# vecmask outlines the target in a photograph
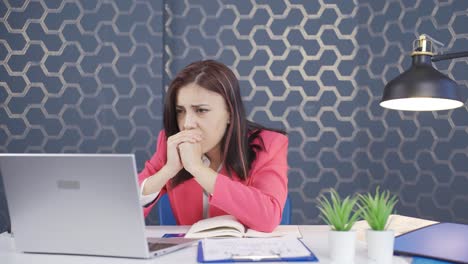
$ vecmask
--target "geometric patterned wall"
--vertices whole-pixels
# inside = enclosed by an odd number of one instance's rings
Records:
[[[397,1],[264,0],[154,1],[67,1],[57,4],[44,0],[0,3],[0,152],[89,152],[136,153],[139,170],[154,150],[157,131],[162,128],[161,105],[163,89],[180,69],[192,61],[211,58],[222,61],[232,69],[240,80],[243,98],[250,118],[265,125],[286,129],[289,137],[289,191],[293,204],[293,224],[320,224],[315,199],[325,188],[334,187],[343,195],[373,190],[378,184],[399,195],[398,213],[442,221],[468,222],[468,106],[450,111],[412,113],[386,110],[378,105],[385,83],[410,66],[412,41],[423,32],[446,44],[442,51],[468,50],[468,1],[401,0]],[[468,99],[467,59],[437,62],[434,66],[460,83],[463,98]],[[0,230],[7,224],[6,204],[0,198]],[[156,223],[153,214],[148,223]]]
[[[451,111],[416,113],[385,110],[378,105],[385,83],[410,66],[412,41],[424,32],[446,44],[446,51],[468,50],[467,28],[468,18],[467,1],[325,1],[290,0],[280,1],[233,1],[167,1],[165,47],[167,53],[165,85],[186,63],[205,58],[219,59],[231,67],[241,81],[241,87],[250,118],[267,125],[285,129],[289,135],[289,191],[293,204],[293,223],[306,224],[320,223],[315,202],[317,196],[326,188],[335,186],[342,195],[372,190],[378,185],[390,190],[399,196],[398,213],[425,218],[468,223],[468,117],[467,106]],[[457,81],[463,88],[463,98],[468,98],[467,58],[437,63],[436,67]]]
[[[59,153],[63,152],[96,153],[135,153],[139,170],[154,151],[157,134],[162,127],[162,84],[163,54],[162,50],[163,24],[162,1],[57,1],[0,1],[0,152],[38,152]],[[0,232],[6,229],[8,215],[2,186],[0,190]]]
[[[427,112],[410,112],[386,110],[378,106],[384,85],[411,65],[410,54],[413,42],[420,34],[427,34],[446,45],[438,51],[445,52],[468,51],[468,1],[434,1],[430,0],[412,1],[401,1],[358,1],[356,38],[359,48],[359,55],[364,63],[357,68],[354,77],[368,102],[364,105],[366,110],[357,112],[355,116],[360,131],[370,132],[368,141],[360,142],[360,150],[353,151],[361,173],[365,174],[364,178],[369,178],[370,186],[381,184],[399,195],[400,202],[397,208],[400,213],[430,219],[468,223],[468,75],[468,58],[464,58],[434,63],[435,67],[458,82],[465,103],[464,107],[449,111]]]

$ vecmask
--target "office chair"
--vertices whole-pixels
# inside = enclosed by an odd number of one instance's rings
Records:
[[[164,194],[159,200],[157,204],[158,216],[160,225],[176,225],[176,221],[170,205],[169,199],[167,194]]]
[[[283,211],[282,219],[281,220],[280,225],[289,225],[291,224],[291,220],[292,210],[291,201],[289,195],[287,197]]]
[[[159,200],[157,204],[158,216],[160,225],[176,225],[176,221],[171,208],[167,194],[164,194]],[[282,220],[281,220],[280,224],[283,225],[289,225],[291,221],[292,208],[290,199],[288,195],[283,212]]]

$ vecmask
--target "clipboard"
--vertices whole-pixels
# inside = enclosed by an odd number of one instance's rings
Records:
[[[301,239],[297,238],[300,243],[307,251],[308,255],[297,257],[283,257],[279,254],[263,255],[246,255],[242,256],[238,255],[233,255],[229,258],[207,260],[204,255],[203,244],[203,240],[198,242],[197,251],[197,261],[200,263],[209,263],[232,262],[302,262],[300,261],[316,262],[319,260],[308,247],[304,243]],[[252,239],[250,238],[244,238],[247,239]]]

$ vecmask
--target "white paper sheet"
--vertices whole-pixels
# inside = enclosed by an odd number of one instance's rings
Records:
[[[279,237],[275,238],[246,238],[212,239],[204,239],[202,243],[204,259],[207,261],[218,260],[223,260],[241,257],[250,257],[253,259],[270,258],[274,257],[283,258],[301,257],[310,256],[310,252],[301,241],[294,237]]]

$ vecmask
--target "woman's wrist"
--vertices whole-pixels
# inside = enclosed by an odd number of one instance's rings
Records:
[[[211,194],[214,192],[214,188],[216,180],[218,173],[211,169],[212,168],[202,166],[198,166],[193,168],[189,172],[193,175],[195,179],[202,187],[206,191]]]
[[[167,180],[174,177],[180,170],[174,169],[166,165],[162,167],[160,171],[164,176],[165,177],[167,177]]]
[[[184,168],[189,172],[189,173],[195,177],[197,177],[199,175],[203,174],[203,171],[210,168],[208,168],[202,165],[196,165],[194,166]]]
[[[156,173],[148,178],[148,179],[143,187],[143,195],[145,195],[160,191],[165,184],[178,173],[178,171],[172,170],[168,167],[164,166]]]

